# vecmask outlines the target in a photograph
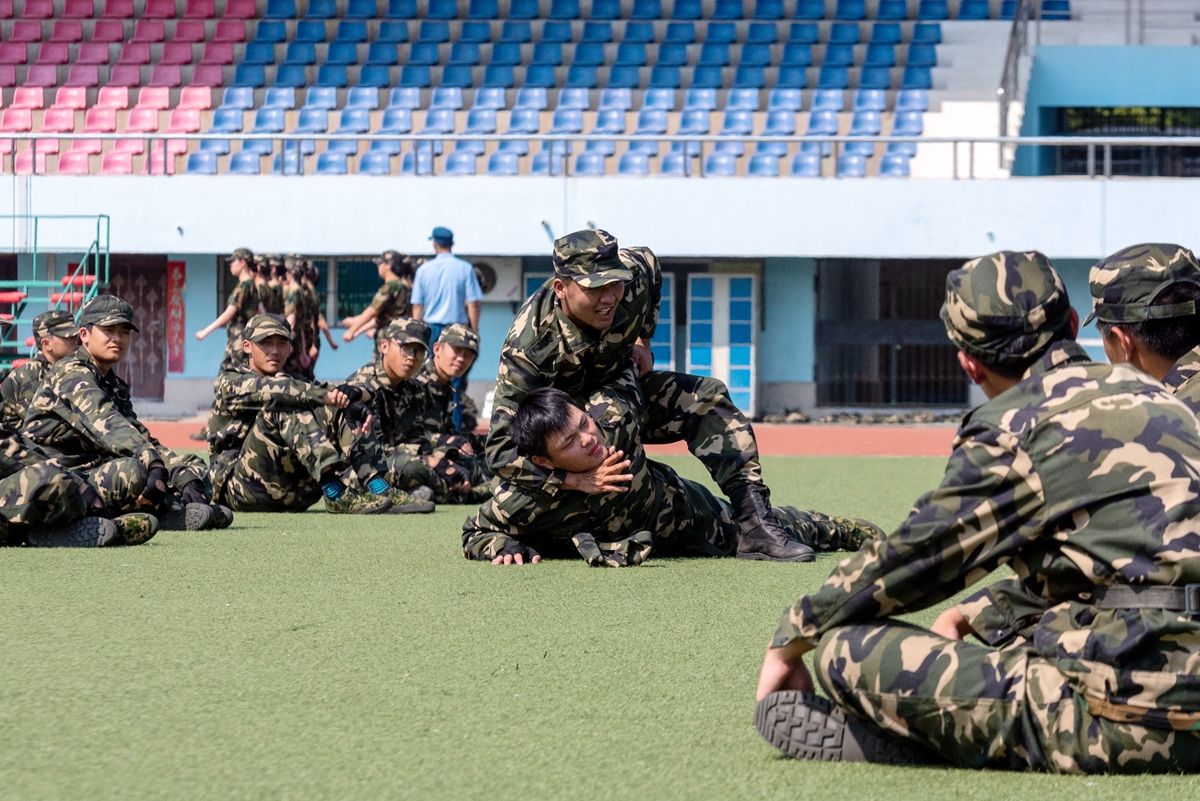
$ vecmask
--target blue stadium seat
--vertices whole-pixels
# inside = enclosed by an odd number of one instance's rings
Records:
[[[717,105],[717,98],[716,89],[710,88],[690,88],[685,93],[685,99],[683,109],[684,112],[695,111],[699,110],[706,111],[712,111],[716,109]]]
[[[666,45],[683,45],[690,44],[696,41],[696,29],[694,23],[688,22],[674,22],[668,24],[665,35],[661,44]]]
[[[787,44],[796,45],[810,45],[819,42],[819,27],[814,23],[793,23],[789,29]]]
[[[439,61],[439,45],[432,43],[417,43],[410,46],[409,56],[407,64],[417,66],[429,66],[436,65]]]
[[[782,0],[756,0],[755,9],[753,19],[758,20],[779,20],[783,19],[784,13],[784,8]]]
[[[490,176],[516,176],[519,172],[519,154],[512,152],[499,151],[492,154],[488,159],[487,174]]]
[[[472,176],[476,174],[477,162],[477,154],[469,151],[456,148],[448,157],[444,174],[451,176]]]
[[[476,108],[469,111],[466,127],[463,133],[467,135],[492,134],[498,129],[495,109],[480,109]],[[460,142],[457,149],[471,150],[480,156],[486,151],[485,143],[481,140],[474,140],[469,142]]]
[[[347,154],[342,152],[327,150],[318,155],[315,175],[345,175],[348,173]]]
[[[560,107],[555,110],[553,114],[551,127],[548,134],[572,134],[582,132],[584,123],[582,110],[578,108],[564,108]]]
[[[825,51],[824,58],[822,62],[822,69],[833,68],[842,68],[854,65],[854,54],[853,45],[843,44],[831,44],[826,46]]]
[[[590,18],[593,20],[615,20],[620,18],[620,4],[619,0],[593,0],[591,7]]]
[[[451,20],[457,18],[457,4],[456,0],[428,0],[427,10],[425,16],[428,19],[443,20]]]
[[[539,87],[550,88],[555,85],[555,80],[554,67],[549,65],[540,65],[534,64],[527,67],[525,70],[524,86],[531,87]]]
[[[386,87],[392,84],[393,82],[390,68],[385,66],[363,66],[359,72],[358,85],[368,87]]]
[[[856,111],[853,116],[851,128],[847,135],[852,136],[876,136],[881,134],[882,122],[880,113],[876,111]],[[875,149],[874,143],[866,142],[851,142],[846,145],[845,152],[852,153],[858,153],[869,157],[874,155]]]
[[[727,152],[713,151],[705,160],[705,175],[720,177],[732,177],[737,175],[737,155]]]
[[[923,132],[923,113],[920,111],[902,111],[894,113],[892,135],[901,136],[920,136]]]
[[[794,177],[806,177],[817,178],[821,177],[821,157],[819,153],[802,151],[795,156],[792,161],[790,174]]]
[[[405,22],[384,20],[380,22],[376,43],[382,43],[399,44],[408,42],[408,24]]]
[[[872,90],[885,90],[891,87],[891,72],[889,68],[885,67],[864,67],[860,73],[859,84],[860,88]]]
[[[910,167],[909,163],[910,159],[908,155],[888,153],[881,158],[879,176],[882,177],[909,177],[910,173]]]
[[[276,50],[275,45],[266,43],[252,42],[246,46],[244,56],[240,66],[274,64],[276,57]]]
[[[820,20],[824,18],[825,12],[825,7],[824,0],[797,0],[794,18],[798,20]]]
[[[369,150],[359,158],[357,173],[374,176],[391,175],[391,154],[380,150]]]
[[[389,108],[384,111],[380,128],[376,131],[376,135],[396,135],[410,133],[412,129],[412,121],[411,110],[407,108]],[[372,142],[371,149],[384,151],[391,155],[398,155],[401,150],[401,143],[397,140]]]
[[[467,18],[471,20],[492,20],[499,18],[499,12],[497,0],[470,0],[468,11]]]
[[[716,0],[715,8],[711,19],[716,20],[741,20],[744,15],[744,9],[742,0]]]
[[[844,153],[838,157],[837,172],[837,178],[862,178],[866,176],[866,157],[862,155],[853,153]]]
[[[745,43],[748,46],[769,45],[775,43],[778,37],[777,32],[777,26],[772,23],[755,22],[748,27]]]
[[[652,23],[636,22],[628,22],[625,27],[622,43],[651,43],[655,41],[653,27]]]
[[[722,86],[723,80],[723,75],[720,67],[706,66],[698,66],[692,71],[691,86],[702,88],[718,88]]]
[[[552,0],[550,12],[548,18],[554,20],[574,20],[580,18],[580,7],[579,0]]]
[[[265,71],[263,65],[259,64],[248,64],[244,63],[236,66],[233,83],[235,86],[259,88],[265,85]]]
[[[444,43],[449,41],[449,27],[447,22],[443,21],[434,21],[426,20],[421,22],[417,43],[422,44],[437,44]]]
[[[862,20],[866,18],[866,11],[865,0],[838,0],[836,8],[835,19],[851,21]]]
[[[296,6],[294,0],[267,0],[265,12],[263,16],[264,19],[294,19],[297,15]]]
[[[893,45],[900,43],[901,39],[901,31],[899,23],[890,23],[880,22],[873,26],[870,44]]]
[[[539,43],[552,44],[559,44],[570,43],[572,40],[572,34],[570,22],[560,21],[547,22],[543,25]]]
[[[769,45],[748,45],[742,46],[740,55],[739,66],[744,67],[764,67],[769,66],[771,57]]]
[[[723,136],[742,136],[751,134],[753,130],[753,112],[727,109],[724,113],[722,127],[719,133]],[[719,142],[716,146],[716,151],[730,153],[740,156],[744,154],[745,143],[740,141]]]
[[[606,159],[603,154],[596,152],[585,152],[576,157],[574,172],[578,175],[589,176],[601,176],[606,174]]]
[[[757,67],[739,66],[735,73],[733,84],[733,88],[744,89],[761,89],[765,87],[766,83],[765,69],[761,66]]]
[[[906,62],[906,66],[911,67],[933,67],[937,65],[936,47],[932,45],[910,45],[907,52]]]
[[[890,44],[884,44],[872,43],[867,46],[865,58],[863,64],[864,67],[891,67],[895,65],[895,52],[894,45]]]
[[[684,110],[681,116],[680,125],[673,136],[679,137],[707,135],[711,129],[711,116],[708,110],[700,109]],[[700,142],[694,141],[690,142],[672,142],[672,153],[684,154],[686,145],[686,156],[693,157],[700,155],[702,147]],[[685,172],[681,168],[678,172]]]
[[[673,9],[671,19],[678,20],[697,20],[701,18],[702,14],[702,7],[701,0],[674,0]]]
[[[775,88],[770,91],[768,97],[768,115],[772,112],[783,111],[795,113],[800,111],[802,107],[802,95],[799,89],[785,88]]]
[[[319,109],[327,110],[336,108],[337,102],[337,93],[336,89],[329,87],[317,87],[315,86],[308,89],[305,94],[304,108]]]
[[[828,44],[833,45],[851,45],[858,44],[860,40],[860,26],[856,23],[834,22],[831,27]]]
[[[580,44],[606,44],[613,42],[613,31],[611,22],[593,22],[585,23],[580,41]]]
[[[310,20],[322,20],[335,18],[337,15],[336,0],[308,0],[305,17]]]
[[[470,88],[473,84],[472,68],[467,65],[448,65],[442,69],[440,87]]]
[[[219,108],[244,109],[249,109],[254,107],[254,95],[253,88],[244,86],[232,86],[227,88],[223,91],[222,100]]]
[[[555,151],[548,147],[549,143],[543,143],[541,151],[534,156],[531,162],[530,175],[561,175],[563,171],[563,157],[561,152]]]
[[[430,71],[428,66],[404,66],[401,71],[399,86],[428,88],[431,83]],[[359,83],[363,83],[361,77]]]
[[[426,113],[424,124],[420,132],[422,134],[452,134],[455,129],[455,110],[451,108],[431,108]]]
[[[906,0],[880,0],[875,19],[886,21],[894,21],[905,20],[907,17],[907,4]]]
[[[914,26],[911,44],[934,45],[941,43],[942,38],[941,33],[941,28],[939,23],[919,23]]]
[[[918,20],[925,21],[938,21],[948,19],[949,13],[947,0],[920,0],[918,11]]]
[[[301,108],[297,120],[297,124],[291,133],[324,133],[328,131],[328,110],[324,108],[306,106]]]
[[[886,110],[887,100],[885,91],[881,89],[865,88],[860,88],[854,92],[852,109],[856,112],[863,111],[868,111],[881,112]]]
[[[190,174],[211,175],[217,174],[217,154],[213,152],[198,151],[189,155],[187,160],[186,173]]]
[[[412,110],[420,107],[420,91],[417,87],[397,87],[390,89],[387,109],[405,109]]]
[[[548,93],[545,87],[524,87],[518,90],[514,109],[526,109],[545,110],[548,106]]]
[[[509,65],[499,65],[493,64],[486,67],[482,83],[482,87],[495,88],[510,88],[515,85],[514,68]]]
[[[556,109],[570,109],[587,110],[590,105],[590,94],[587,88],[572,87],[561,89],[558,95]]]
[[[768,111],[767,122],[762,132],[762,136],[790,136],[795,134],[796,129],[795,112],[788,110]],[[770,153],[777,156],[785,155],[788,147],[786,142],[773,142],[769,143],[759,143],[757,153]]]
[[[1014,18],[1017,5],[1017,0],[1003,0],[1001,7],[1000,18],[1002,20],[1011,20]]]
[[[640,71],[638,67],[632,66],[615,66],[610,69],[609,77],[605,87],[613,89],[632,89],[637,88],[640,82]]]
[[[431,109],[445,109],[458,110],[462,108],[464,103],[462,91],[462,87],[449,87],[443,86],[433,89],[431,94],[429,108]]]
[[[385,14],[386,19],[399,20],[415,19],[418,15],[416,0],[388,0],[387,8]]]
[[[490,64],[497,66],[515,66],[521,63],[520,45],[516,43],[501,42],[493,45]]]
[[[932,85],[931,70],[926,67],[906,67],[904,70],[901,89],[931,89]]]
[[[678,88],[681,84],[681,79],[680,68],[676,66],[654,66],[651,71],[649,86],[652,88],[669,88],[673,89]]]
[[[547,42],[543,41],[538,43],[534,46],[532,59],[530,63],[532,66],[543,65],[558,66],[562,64],[562,44],[555,42]]]
[[[261,171],[261,157],[260,153],[243,149],[232,156],[230,164],[229,173],[237,175],[258,175]]]
[[[672,111],[675,106],[676,98],[674,89],[670,88],[651,88],[645,92],[643,98],[642,109],[647,109],[667,111]]]
[[[750,160],[748,168],[748,175],[752,177],[779,177],[779,155],[766,153],[756,153]]]
[[[479,88],[475,91],[472,110],[500,110],[506,107],[506,94],[503,87],[497,86],[484,86]]]
[[[673,143],[672,150],[664,155],[660,163],[659,171],[659,175],[684,176],[688,174],[690,165],[681,150],[676,149],[681,143]]]
[[[369,110],[376,110],[379,106],[379,94],[378,89],[371,87],[363,87],[359,86],[350,88],[347,93],[345,109],[358,108]],[[310,96],[314,91],[327,91],[323,89],[309,89]],[[334,93],[335,100],[333,108],[336,104],[336,93]]]
[[[1043,0],[1042,7],[1042,20],[1067,20],[1071,19],[1069,0]]]
[[[515,44],[525,43],[531,41],[532,36],[530,23],[526,22],[505,21],[498,43]]]
[[[617,49],[617,55],[613,66],[632,66],[637,67],[645,65],[647,61],[646,48],[645,44],[641,43],[622,42]]]
[[[360,20],[371,19],[376,16],[377,9],[375,0],[349,0],[345,17],[354,20]]]
[[[358,47],[356,44],[347,42],[334,42],[329,45],[325,62],[326,65],[337,66],[335,65],[346,66],[358,64]]]
[[[663,110],[644,108],[638,112],[637,123],[634,133],[636,135],[661,135],[666,133],[668,122],[667,112]],[[630,149],[652,155],[658,155],[658,142],[635,142],[630,144]]]
[[[641,176],[645,176],[649,175],[649,169],[648,154],[643,152],[633,151],[631,150],[622,155],[618,163],[618,175]]]
[[[607,88],[601,90],[598,111],[602,113],[610,110],[627,111],[632,108],[632,90],[625,88]],[[624,123],[622,121],[622,132]]]
[[[776,88],[783,88],[799,90],[807,87],[807,72],[804,67],[790,66],[781,66],[779,69],[776,84]]]
[[[287,32],[286,23],[282,21],[263,20],[258,23],[255,35],[249,44],[273,44],[285,42],[288,37]]]
[[[326,41],[326,26],[324,21],[316,20],[300,20],[296,26],[296,31],[292,41],[297,42],[301,42],[322,43]]]
[[[759,107],[759,93],[756,89],[740,88],[734,88],[728,91],[724,111],[757,111]]]
[[[575,46],[572,59],[572,66],[587,67],[596,67],[604,64],[604,48],[602,44],[596,43],[587,43],[585,44],[579,44]]]
[[[813,65],[813,57],[812,46],[808,44],[788,44],[784,46],[780,65],[784,67],[807,67]]]
[[[433,155],[430,149],[426,147],[421,147],[405,152],[402,158],[400,171],[401,175],[428,175],[432,173],[432,167]]]
[[[957,18],[961,20],[985,20],[989,18],[989,4],[988,0],[962,0],[959,9]]]
[[[658,49],[655,67],[677,67],[686,64],[687,55],[686,46],[679,44],[661,44]]]
[[[715,23],[710,23],[707,28],[705,38],[705,43],[723,43],[730,44],[736,42],[737,38],[737,27],[735,23],[727,22],[719,22]]]
[[[634,0],[630,19],[635,20],[657,20],[663,17],[661,0]]]
[[[271,87],[266,90],[262,108],[268,108],[285,110],[293,110],[296,106],[296,93],[294,88],[286,87]]]
[[[813,92],[811,112],[833,112],[836,114],[844,109],[844,93],[840,90],[819,89]]]
[[[707,42],[702,46],[699,59],[697,63],[698,66],[726,66],[730,63],[729,46],[727,43],[717,43]]]
[[[491,41],[490,26],[487,22],[475,21],[463,22],[457,43],[475,45],[488,43]]]
[[[308,65],[315,64],[316,59],[315,52],[315,46],[309,42],[303,42],[295,41],[288,44],[285,53],[284,65]]]
[[[480,63],[480,53],[478,44],[458,42],[451,46],[450,56],[447,62],[448,65],[463,65],[472,66]]]

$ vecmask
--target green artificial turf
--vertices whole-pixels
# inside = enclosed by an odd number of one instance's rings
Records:
[[[1194,778],[1081,778],[797,762],[779,758],[752,727],[753,692],[764,646],[783,608],[820,583],[839,556],[822,556],[815,565],[783,565],[725,560],[652,560],[635,569],[595,570],[578,561],[504,568],[465,561],[458,546],[464,509],[445,507],[432,516],[351,518],[325,515],[239,515],[231,531],[162,534],[145,547],[93,551],[8,549],[1,554],[0,794],[5,799],[267,798],[272,799],[446,798],[451,799],[729,798],[947,800],[1186,798],[1200,790]],[[764,460],[776,502],[864,516],[891,528],[940,476],[941,459],[781,458]],[[669,460],[694,477],[700,472],[690,456]]]

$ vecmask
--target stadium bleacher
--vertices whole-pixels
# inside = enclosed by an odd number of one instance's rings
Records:
[[[809,175],[832,155],[828,144],[761,143],[745,146],[736,136],[919,134],[950,4],[941,0],[597,0],[319,0],[0,0],[0,86],[12,93],[0,119],[2,133],[170,133],[587,134],[587,144],[461,141],[445,154],[441,143],[250,141],[233,153],[229,141],[156,140],[115,142],[38,140],[36,165],[29,145],[18,146],[11,163],[17,171],[120,174],[137,171],[213,173],[289,172],[403,174],[430,172],[439,157],[447,174],[688,174],[698,168],[711,175],[755,175]],[[848,177],[862,173],[862,162],[880,156],[879,173],[904,176],[915,145],[890,142],[883,151],[866,142],[849,145],[829,170]],[[624,144],[604,138],[625,133],[671,136],[724,135],[732,140],[702,147],[696,142]],[[959,0],[956,19],[981,20],[990,17],[988,0]],[[1066,0],[1044,0],[1044,14],[1063,13]]]

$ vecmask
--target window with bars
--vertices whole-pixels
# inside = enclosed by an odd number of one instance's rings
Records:
[[[1168,107],[1151,107],[1085,108],[1070,107],[1059,109],[1059,129],[1064,135],[1113,136],[1200,136],[1200,108]],[[1123,146],[1111,148],[1112,174],[1145,177],[1200,177],[1200,148],[1171,146]],[[1087,175],[1088,146],[1056,148],[1057,173],[1064,175]],[[1097,170],[1103,156],[1097,151]]]

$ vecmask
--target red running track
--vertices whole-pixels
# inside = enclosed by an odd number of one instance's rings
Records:
[[[760,451],[764,455],[844,455],[867,456],[925,456],[948,457],[956,427],[943,425],[915,426],[772,425],[757,423],[755,429]],[[188,435],[199,430],[202,424],[193,420],[180,422],[162,421],[147,421],[148,428],[166,446],[173,449],[206,449],[206,443],[189,439]],[[670,445],[647,447],[650,453],[688,453],[683,442]]]

